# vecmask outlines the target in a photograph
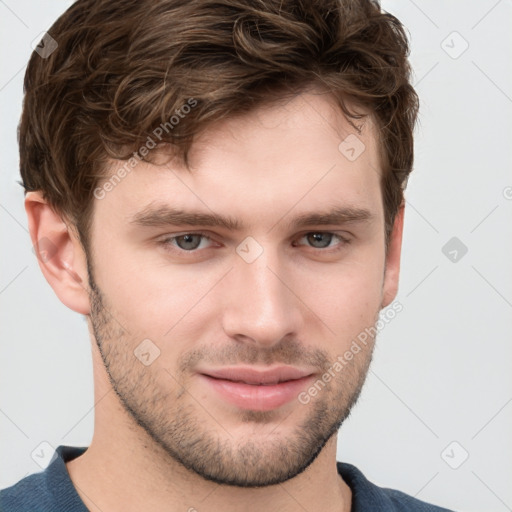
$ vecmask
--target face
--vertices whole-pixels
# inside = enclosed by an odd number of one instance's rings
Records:
[[[370,363],[374,340],[370,339],[353,358],[341,360],[359,333],[375,325],[386,292],[384,218],[375,133],[369,118],[363,125],[356,151],[364,150],[356,159],[340,142],[355,132],[327,96],[304,93],[284,105],[261,108],[243,117],[229,119],[204,132],[192,146],[190,172],[172,161],[157,166],[142,162],[100,199],[95,199],[90,252],[91,323],[110,381],[127,412],[168,456],[208,480],[239,486],[263,486],[282,482],[306,470],[346,418],[361,389]],[[115,162],[109,174],[113,175],[126,162]]]

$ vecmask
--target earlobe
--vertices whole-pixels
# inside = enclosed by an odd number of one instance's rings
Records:
[[[75,232],[69,224],[64,221],[61,215],[54,211],[43,197],[41,191],[27,192],[25,199],[25,209],[27,214],[29,230],[34,252],[36,254],[41,271],[61,302],[74,311],[86,315],[90,313],[86,260],[84,252]]]
[[[386,257],[386,266],[384,278],[383,293],[383,300],[381,308],[387,307],[395,298],[398,291],[399,276],[400,268],[400,262],[402,243],[402,239],[404,220],[405,204],[403,201],[395,217],[393,228],[390,238],[388,253]]]

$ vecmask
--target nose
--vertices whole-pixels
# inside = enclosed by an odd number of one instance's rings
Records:
[[[301,327],[302,316],[300,310],[301,302],[293,291],[294,286],[289,273],[286,273],[275,257],[270,257],[269,251],[265,251],[254,261],[250,264],[239,258],[223,283],[222,316],[223,329],[227,335],[236,340],[268,348],[274,345],[287,336],[296,337]]]

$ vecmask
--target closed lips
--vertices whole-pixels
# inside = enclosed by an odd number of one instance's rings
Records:
[[[208,377],[220,380],[224,380],[252,385],[256,386],[261,385],[267,386],[274,385],[284,382],[298,380],[312,375],[312,371],[300,369],[292,367],[279,367],[271,370],[263,371],[259,371],[252,368],[226,368],[200,371],[200,373]]]
[[[219,380],[229,380],[230,382],[241,383],[251,385],[264,385],[262,386],[274,385],[278,384],[282,382],[287,382],[291,380],[296,380],[298,379],[278,380],[273,380],[268,382],[258,381],[237,380],[233,379],[223,379],[209,375],[206,376]]]

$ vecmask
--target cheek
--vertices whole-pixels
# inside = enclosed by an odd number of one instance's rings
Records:
[[[314,311],[335,337],[335,343],[344,346],[366,328],[374,324],[382,301],[383,271],[384,271],[383,260],[365,258],[361,256],[360,261],[353,261],[331,267],[315,273],[314,278],[308,279],[308,283],[302,285],[300,295],[304,302]]]
[[[97,272],[97,283],[108,298],[112,309],[112,313],[127,330],[133,340],[151,338],[160,347],[176,346],[171,341],[178,336],[182,339],[194,338],[194,333],[204,330],[206,317],[216,302],[209,297],[216,283],[226,271],[219,267],[214,268],[203,265],[172,264],[160,261],[151,262],[151,258],[143,257],[138,258],[135,253],[129,258],[125,255],[113,260]]]

